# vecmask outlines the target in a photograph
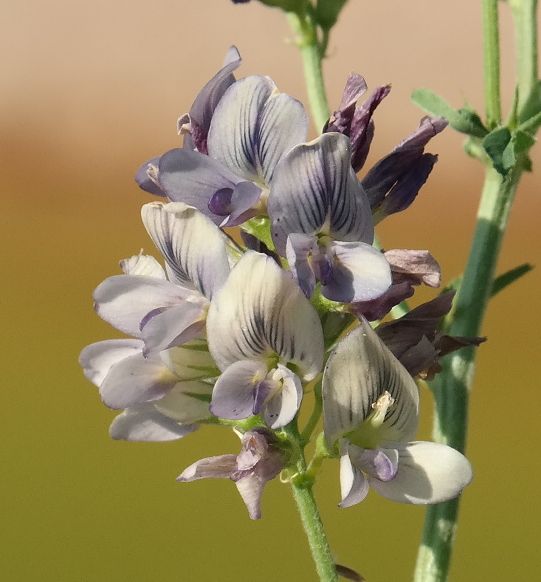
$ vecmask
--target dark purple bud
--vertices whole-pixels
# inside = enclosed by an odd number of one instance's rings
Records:
[[[352,166],[356,173],[361,169],[366,160],[374,133],[374,127],[371,118],[376,108],[389,93],[391,89],[391,85],[385,85],[375,89],[371,96],[359,107],[355,111],[351,125],[350,133],[350,137],[352,152]]]
[[[334,111],[330,118],[323,129],[323,133],[330,132],[338,132],[349,136],[357,100],[365,93],[367,86],[363,77],[355,73],[351,73],[347,80],[338,110]]]
[[[281,266],[281,263],[279,257],[275,252],[270,250],[265,243],[255,236],[241,229],[240,233],[243,241],[247,248],[247,249],[262,253],[274,259],[277,264]]]
[[[405,281],[397,284],[392,284],[390,288],[382,295],[374,300],[354,303],[350,306],[350,310],[358,317],[363,316],[369,321],[373,321],[381,319],[390,312],[392,308],[411,297],[414,293],[414,286],[409,282]]]
[[[429,156],[420,161],[423,156],[424,148],[430,139],[443,130],[447,124],[445,120],[437,118],[424,117],[416,131],[404,140],[389,154],[376,163],[370,170],[362,181],[363,186],[370,202],[373,211],[377,211],[391,191],[393,192],[392,200],[388,203],[391,210],[396,212],[409,206],[426,180],[437,158]]]

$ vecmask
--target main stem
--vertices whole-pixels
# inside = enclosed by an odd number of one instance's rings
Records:
[[[460,291],[457,298],[455,319],[450,329],[451,335],[464,336],[475,336],[479,335],[491,290],[495,269],[515,192],[521,173],[519,169],[505,180],[492,168],[487,168],[473,244]],[[446,360],[438,380],[433,386],[436,405],[433,436],[435,441],[445,443],[463,452],[466,444],[469,395],[473,380],[475,354],[473,349],[462,349]],[[414,582],[443,582],[447,580],[458,516],[459,498],[427,508],[422,543],[418,554]]]

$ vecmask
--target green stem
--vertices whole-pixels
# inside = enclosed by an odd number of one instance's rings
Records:
[[[309,544],[314,562],[321,582],[336,582],[338,578],[335,564],[330,547],[328,543],[315,499],[313,493],[311,484],[304,483],[296,484],[294,479],[292,485],[293,494]],[[302,472],[306,469],[304,460],[301,460],[299,468]]]
[[[517,68],[519,111],[526,102],[534,89],[538,78],[538,49],[537,26],[537,0],[510,0],[509,3],[512,11],[515,28],[516,56],[516,64]]]
[[[487,122],[490,129],[500,125],[501,119],[500,84],[500,59],[499,36],[498,0],[483,0],[484,55],[485,83],[485,93]]]
[[[304,73],[308,96],[313,118],[318,132],[322,129],[329,117],[329,109],[322,70],[322,51],[318,41],[316,24],[310,14],[301,15],[294,13],[288,13],[288,19],[291,27],[295,33],[303,63]]]
[[[479,335],[490,294],[496,265],[502,241],[507,225],[510,210],[521,172],[517,169],[505,180],[492,168],[487,168],[486,176],[472,248],[461,287],[456,302],[455,317],[449,331],[451,335],[464,336],[475,336]],[[475,351],[470,348],[461,350],[445,360],[442,371],[433,387],[436,405],[433,436],[435,441],[444,443],[463,452],[466,444],[469,395],[473,380]],[[415,582],[443,582],[447,580],[458,515],[459,502],[459,498],[427,508],[422,543],[419,551],[415,573]]]

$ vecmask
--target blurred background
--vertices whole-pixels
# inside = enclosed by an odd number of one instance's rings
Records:
[[[88,343],[118,335],[92,312],[91,292],[102,279],[118,272],[118,260],[144,249],[154,252],[139,219],[140,206],[151,199],[134,185],[133,175],[140,162],[177,145],[176,117],[187,111],[198,89],[218,70],[227,47],[234,42],[245,58],[239,75],[270,74],[280,89],[306,102],[301,65],[283,14],[258,4],[234,5],[226,0],[114,0],[20,0],[0,3],[2,18],[0,91],[2,286],[2,450],[0,571],[4,581],[104,582],[276,580],[315,581],[311,560],[288,487],[272,481],[265,492],[262,521],[250,522],[233,484],[221,480],[178,485],[174,478],[196,458],[238,450],[238,440],[223,429],[204,429],[182,441],[165,444],[136,444],[110,441],[107,431],[114,414],[102,405],[93,386],[84,379],[76,361],[80,350]],[[541,565],[538,548],[541,507],[538,500],[541,471],[535,446],[539,439],[539,313],[540,271],[536,270],[494,299],[483,330],[490,341],[481,347],[472,404],[469,452],[476,478],[465,493],[451,580],[533,580]],[[331,105],[337,104],[348,72],[362,72],[371,87],[391,81],[394,89],[375,114],[376,134],[369,162],[377,160],[417,126],[421,113],[408,99],[413,88],[430,87],[457,107],[467,101],[482,111],[482,55],[480,2],[414,0],[407,2],[350,0],[332,37],[325,68]],[[448,129],[427,148],[441,158],[416,204],[406,213],[386,220],[379,233],[385,247],[429,248],[441,263],[446,280],[459,274],[467,256],[482,179],[482,167],[462,153],[462,137]],[[328,462],[316,490],[336,560],[362,572],[369,582],[410,580],[425,510],[391,503],[372,493],[367,501],[349,510],[338,510],[338,466]],[[520,186],[498,272],[539,259],[541,147],[533,153],[535,175],[527,175]],[[514,75],[511,22],[506,5],[502,7],[504,103],[508,111]],[[422,436],[429,436],[431,401],[424,393]]]

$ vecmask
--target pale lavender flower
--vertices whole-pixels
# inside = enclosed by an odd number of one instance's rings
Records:
[[[210,351],[222,374],[215,384],[210,410],[217,416],[233,419],[246,418],[255,414],[261,414],[266,423],[273,428],[285,426],[294,418],[302,399],[301,380],[310,381],[320,372],[323,361],[323,334],[317,313],[305,297],[290,274],[281,269],[271,257],[248,250],[232,270],[222,289],[212,300],[207,319],[207,334]]]
[[[264,487],[268,481],[277,476],[284,467],[287,460],[287,453],[279,444],[274,434],[266,429],[258,428],[243,434],[241,438],[242,444],[241,452],[237,455],[229,454],[202,459],[186,468],[177,480],[181,482],[188,482],[204,478],[228,478],[234,481],[241,496],[248,510],[250,519],[261,519],[261,499]]]
[[[328,447],[340,454],[341,507],[347,507],[363,500],[371,487],[383,496],[395,501],[418,504],[436,503],[456,497],[470,481],[472,476],[470,464],[461,453],[443,444],[413,441],[417,426],[419,397],[417,387],[411,376],[364,320],[359,327],[342,339],[329,358],[324,372],[323,387],[324,428]]]
[[[134,264],[123,263],[126,274],[109,277],[94,292],[96,311],[105,320],[121,331],[144,341],[146,353],[155,352],[183,343],[204,334],[205,319],[210,300],[226,279],[230,269],[228,250],[229,240],[212,222],[194,209],[182,203],[151,203],[143,206],[142,217],[146,228],[153,241],[166,260],[166,272],[155,262],[145,259],[145,270]]]
[[[351,155],[348,138],[338,133],[326,133],[312,142],[294,147],[277,166],[271,186],[268,207],[273,241],[279,254],[286,256],[305,294],[310,296],[318,280],[321,284],[321,291],[324,296],[335,301],[348,302],[368,301],[376,298],[386,291],[391,283],[390,268],[383,255],[372,247],[374,230],[369,201],[351,166]]]

